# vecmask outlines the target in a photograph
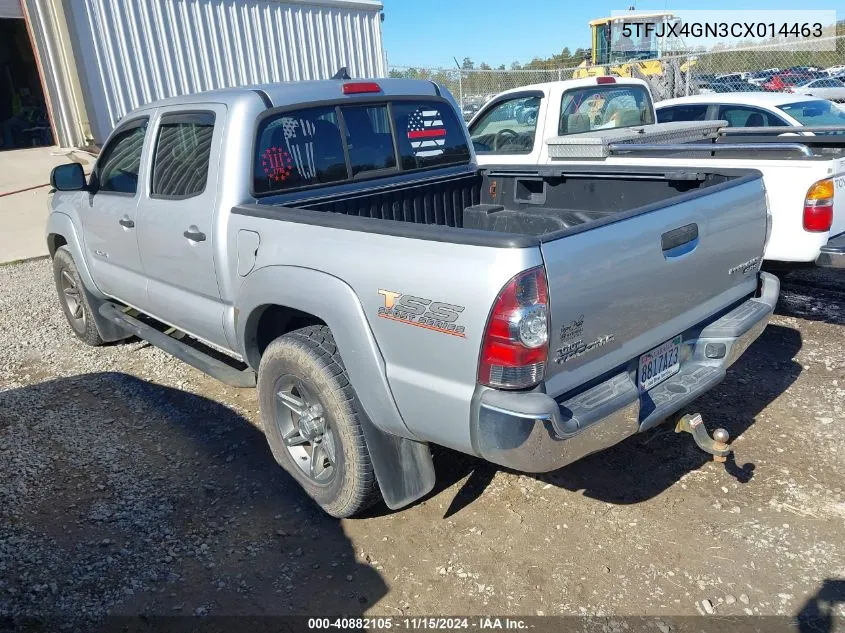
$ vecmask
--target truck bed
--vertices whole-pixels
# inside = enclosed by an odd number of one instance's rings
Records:
[[[748,170],[692,171],[645,168],[627,169],[600,167],[579,168],[539,167],[526,170],[509,167],[489,167],[476,173],[450,174],[407,182],[375,183],[366,189],[348,190],[312,198],[303,193],[262,199],[260,203],[237,206],[233,213],[435,240],[473,243],[484,245],[523,246],[534,245],[602,224],[618,221],[657,208],[696,198],[718,188],[728,187],[758,177]]]

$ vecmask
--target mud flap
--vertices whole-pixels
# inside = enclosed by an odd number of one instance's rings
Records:
[[[114,342],[126,339],[134,335],[125,329],[103,317],[99,310],[102,305],[106,302],[97,298],[87,289],[83,282],[83,289],[89,302],[93,309],[92,317],[98,332],[104,342]]]
[[[394,510],[404,507],[426,495],[433,489],[436,478],[431,454],[427,444],[383,432],[374,425],[367,415],[363,414],[360,418],[364,436],[373,466],[376,478],[387,506]]]

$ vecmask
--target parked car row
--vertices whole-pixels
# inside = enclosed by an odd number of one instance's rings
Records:
[[[816,96],[837,101],[845,101],[845,66],[835,66],[824,70],[811,67],[793,67],[786,69],[773,68],[752,72],[731,73],[720,75],[697,75],[694,81],[694,87],[699,94],[738,92],[758,92],[762,91],[779,92],[794,92]]]

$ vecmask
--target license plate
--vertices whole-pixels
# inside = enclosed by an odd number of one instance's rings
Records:
[[[640,390],[646,391],[670,377],[679,371],[680,363],[680,348],[683,337],[679,336],[642,355],[639,360],[638,378]]]

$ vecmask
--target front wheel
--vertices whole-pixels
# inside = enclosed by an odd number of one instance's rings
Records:
[[[93,346],[98,346],[104,343],[96,327],[93,316],[93,308],[89,301],[75,263],[71,254],[67,247],[62,246],[56,252],[53,258],[53,273],[59,300],[64,314],[75,335],[87,344]]]
[[[359,405],[329,328],[325,326],[309,326],[289,333],[271,342],[262,356],[258,377],[258,390],[262,426],[275,459],[329,515],[340,518],[349,517],[369,507],[381,498],[361,426]]]

